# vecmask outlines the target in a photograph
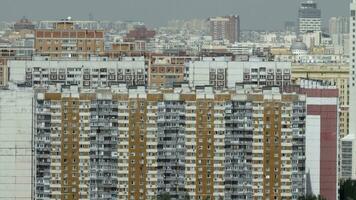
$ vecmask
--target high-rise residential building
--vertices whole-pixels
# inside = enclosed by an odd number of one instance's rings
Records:
[[[290,85],[291,79],[291,62],[242,62],[230,61],[223,57],[214,58],[210,57],[206,57],[199,61],[193,61],[189,62],[186,72],[187,79],[191,87],[207,85],[211,85],[218,89],[229,88],[234,88],[236,83],[245,83],[263,86],[282,86]]]
[[[331,17],[329,21],[329,33],[333,43],[336,46],[346,46],[345,42],[347,42],[347,40],[349,33],[350,26],[349,21],[350,20],[349,17]]]
[[[307,32],[317,32],[321,31],[321,10],[317,8],[317,3],[313,0],[307,0],[309,1],[302,2],[299,9],[298,20],[298,22],[299,26],[298,26],[300,35],[301,34],[303,34]]]
[[[279,88],[256,89],[241,85],[234,90],[224,90],[216,91],[211,87],[199,87],[192,89],[185,85],[167,90],[147,90],[143,87],[127,89],[125,85],[104,89],[87,90],[76,87],[65,87],[46,90],[40,89],[36,90],[33,106],[34,126],[35,170],[35,198],[40,199],[51,198],[74,199],[156,199],[160,195],[169,194],[172,199],[262,199],[267,196],[271,199],[297,199],[305,194],[305,134],[306,102],[305,95],[293,93],[281,93]]]
[[[339,93],[338,97],[339,107],[339,133],[340,139],[348,135],[349,125],[349,68],[348,64],[339,64],[331,63],[327,64],[305,63],[292,63],[292,69],[291,73],[293,85],[300,85],[304,79],[321,80],[328,84],[333,85],[337,87]]]
[[[36,168],[33,168],[33,156],[34,156],[32,139],[33,131],[33,114],[32,105],[33,91],[30,89],[26,89],[22,88],[17,90],[0,90],[0,169],[0,199],[17,199],[21,200],[30,199],[34,199],[33,196],[32,191],[34,191],[33,184],[33,172]]]
[[[101,30],[97,30],[81,29],[75,26],[75,23],[69,19],[55,22],[52,29],[35,29],[35,50],[37,55],[47,56],[53,59],[61,59],[65,58],[80,59],[87,59],[93,56],[98,56],[104,54],[104,32]]]
[[[349,40],[350,48],[350,56],[349,79],[349,135],[341,140],[341,168],[340,166],[341,173],[341,177],[347,179],[351,178],[356,180],[356,119],[356,75],[355,71],[356,59],[356,44],[355,46],[356,38],[356,30],[355,32],[356,27],[355,22],[356,24],[356,1],[352,0],[350,7],[350,42]]]
[[[233,16],[215,17],[209,19],[210,27],[210,35],[212,36],[213,40],[227,40],[231,43],[239,42],[240,38],[240,17],[236,15],[231,15]]]
[[[8,62],[10,74],[9,80],[13,83],[23,85],[27,87],[38,87],[40,86],[45,87],[50,85],[54,86],[59,84],[62,85],[76,85],[82,88],[111,87],[111,85],[126,84],[129,86],[146,85],[145,70],[145,62],[143,57],[126,57],[119,61],[106,61],[101,59],[88,61],[66,60],[56,61],[40,60],[24,61],[12,60]]]
[[[349,32],[350,27],[349,22],[349,17],[345,17],[341,16],[339,17],[331,17],[329,21],[329,33],[332,34],[348,34]]]
[[[185,64],[193,60],[197,60],[201,59],[197,57],[185,56],[151,56],[150,61],[148,65],[147,76],[147,86],[151,88],[172,87],[176,83],[181,83],[186,81],[186,68]]]
[[[324,198],[330,200],[334,200],[338,199],[338,148],[339,135],[338,126],[339,119],[338,114],[338,110],[339,106],[338,101],[338,89],[333,85],[324,81],[307,79],[300,80],[300,86],[292,86],[284,89],[290,93],[293,92],[306,95],[306,123],[305,128],[306,132],[305,137],[305,154],[306,162],[305,166],[306,178],[306,194],[320,195]]]
[[[148,30],[146,26],[142,25],[137,25],[139,26],[135,26],[134,29],[131,30],[127,33],[126,38],[128,40],[140,40],[147,41],[155,36],[156,32],[153,30]]]

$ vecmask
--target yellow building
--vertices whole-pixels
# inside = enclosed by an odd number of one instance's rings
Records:
[[[298,84],[301,78],[306,78],[330,81],[332,85],[336,85],[339,90],[339,102],[340,132],[340,137],[342,138],[348,134],[348,123],[349,115],[348,111],[349,101],[348,88],[349,70],[349,66],[346,64],[334,64],[330,63],[326,64],[312,64],[302,63],[304,64],[296,63],[292,63],[292,82]]]

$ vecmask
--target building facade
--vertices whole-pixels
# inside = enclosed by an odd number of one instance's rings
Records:
[[[153,88],[158,88],[165,87],[172,88],[175,83],[181,83],[186,81],[186,68],[185,64],[193,60],[200,60],[196,57],[184,56],[152,56],[148,65],[147,75],[147,79],[148,87]]]
[[[172,199],[266,199],[296,199],[304,195],[305,187],[305,119],[305,96],[292,93],[281,93],[277,87],[264,90],[238,87],[235,91],[216,91],[211,87],[203,87],[192,90],[187,86],[166,90],[146,90],[142,87],[129,89],[122,85],[109,89],[84,90],[74,87],[51,90],[37,90],[34,100],[34,135],[36,168],[35,195],[37,199],[55,198],[70,199],[154,199],[168,193]]]
[[[262,86],[279,86],[283,87],[291,84],[291,63],[285,62],[239,62],[231,61],[221,58],[205,58],[200,61],[193,61],[189,63],[186,73],[187,78],[191,87],[206,85],[211,85],[218,89],[229,88],[234,88],[237,83],[244,83]]]
[[[305,168],[306,172],[306,194],[320,195],[324,198],[332,200],[338,199],[338,176],[339,134],[339,129],[338,125],[339,121],[339,117],[338,113],[339,107],[338,89],[334,86],[319,80],[304,79],[300,81],[300,86],[289,87],[286,91],[291,92],[293,91],[299,94],[306,94],[306,133],[305,142],[306,150],[305,154],[306,162]]]
[[[338,96],[339,108],[339,129],[340,139],[348,135],[349,125],[349,66],[346,64],[304,64],[292,63],[292,83],[297,85],[301,84],[303,79],[321,80],[326,82],[328,84],[336,86],[339,92]]]
[[[212,36],[213,40],[227,40],[231,43],[239,42],[240,38],[240,20],[239,16],[235,15],[231,16],[217,17],[211,18],[209,19],[210,27],[210,35]]]
[[[72,21],[68,20],[64,20],[62,21],[54,22],[53,29],[35,29],[35,51],[37,55],[46,56],[55,59],[63,59],[67,58],[76,59],[87,59],[91,56],[96,56],[104,54],[104,33],[102,30],[98,30],[78,29]]]
[[[321,30],[321,10],[317,8],[317,4],[316,2],[312,0],[307,0],[309,1],[302,2],[299,9],[298,16],[299,29],[299,33],[302,34],[309,32],[320,32]]]
[[[356,179],[356,137],[356,103],[355,105],[356,97],[356,85],[355,87],[356,82],[355,67],[356,63],[355,58],[356,60],[356,45],[354,44],[356,41],[356,33],[352,30],[355,30],[356,26],[356,1],[352,0],[350,7],[350,57],[349,80],[349,87],[350,85],[349,92],[350,96],[349,97],[349,135],[341,140],[341,177],[348,179]]]
[[[24,61],[19,61],[15,60],[9,61],[9,69],[10,73],[9,80],[14,83],[23,85],[27,87],[36,87],[41,86],[45,87],[50,85],[55,86],[58,84],[63,85],[77,85],[80,87],[85,88],[108,87],[112,85],[116,85],[125,83],[129,86],[145,85],[146,81],[145,62],[143,57],[126,57],[120,61],[105,61],[98,59],[99,60],[83,61],[71,61],[67,60],[57,61],[40,60]]]
[[[33,142],[32,144],[33,127],[32,118],[33,114],[32,105],[33,91],[28,89],[8,90],[0,90],[0,141],[1,145],[0,150],[0,199],[17,199],[22,200],[29,199],[33,199],[33,181],[34,183],[33,174],[35,168],[33,168]]]

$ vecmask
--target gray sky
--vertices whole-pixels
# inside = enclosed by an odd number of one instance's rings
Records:
[[[270,29],[282,28],[284,21],[297,19],[297,12],[300,0],[0,0],[0,21],[13,21],[24,16],[34,19],[50,20],[63,18],[67,16],[71,16],[75,19],[87,19],[90,12],[94,15],[95,19],[104,20],[139,20],[144,22],[150,26],[157,26],[166,24],[170,19],[207,18],[210,16],[233,14],[239,14],[241,18],[241,27],[244,29]],[[349,4],[350,0],[318,0],[319,6],[322,10],[323,19],[325,24],[331,16],[347,16]]]

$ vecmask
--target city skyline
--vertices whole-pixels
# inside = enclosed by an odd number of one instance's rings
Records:
[[[72,2],[65,0],[54,2],[39,0],[35,0],[36,3],[19,0],[4,0],[0,9],[0,21],[14,21],[20,19],[23,15],[34,20],[45,19],[56,20],[70,16],[76,19],[84,20],[89,18],[90,12],[96,20],[103,20],[120,21],[131,20],[142,21],[149,26],[156,27],[166,25],[168,21],[176,19],[191,19],[195,18],[202,19],[207,19],[211,16],[221,16],[235,14],[241,16],[241,28],[245,30],[271,30],[282,29],[285,21],[296,21],[297,17],[300,0],[293,1],[273,0],[266,1],[252,0],[243,2],[232,0],[225,0],[221,3],[217,4],[212,0],[196,0],[191,2],[172,0],[154,0],[147,2],[139,0],[123,0],[117,1],[111,0],[107,0],[105,4],[99,3],[92,0],[85,1],[79,0]],[[322,11],[322,19],[323,27],[326,27],[330,17],[337,16],[348,16],[349,0],[335,1],[325,1],[317,0],[318,6]],[[81,8],[78,13],[77,7]],[[279,8],[277,13],[275,8]],[[35,6],[40,4],[41,7]]]

